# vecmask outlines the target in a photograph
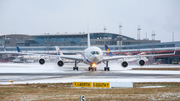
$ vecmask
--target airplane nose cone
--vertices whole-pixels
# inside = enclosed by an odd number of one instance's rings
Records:
[[[99,56],[93,56],[92,59],[93,64],[94,63],[98,63],[100,60]]]

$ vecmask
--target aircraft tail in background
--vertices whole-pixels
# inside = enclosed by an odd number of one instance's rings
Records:
[[[17,46],[17,50],[18,52],[22,52],[20,48]]]
[[[64,55],[61,50],[60,50],[58,46],[55,46],[57,54],[58,55]]]
[[[3,48],[5,52],[6,50],[6,48],[3,44]]]
[[[111,53],[109,48],[106,44],[105,47],[106,52],[107,50],[106,55],[109,56],[114,56],[114,54],[112,52]]]

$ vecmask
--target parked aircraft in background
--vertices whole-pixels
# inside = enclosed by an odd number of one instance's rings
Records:
[[[122,59],[127,58],[134,58],[139,57],[138,55],[124,56],[116,56],[106,57],[108,56],[104,57],[103,55],[103,51],[98,47],[94,46],[90,46],[90,36],[88,32],[88,36],[87,40],[88,44],[88,48],[87,48],[83,51],[81,56],[75,55],[70,55],[72,56],[66,55],[61,54],[61,50],[60,53],[60,55],[47,55],[50,56],[55,57],[59,57],[58,63],[57,61],[58,66],[62,66],[64,65],[64,61],[63,63],[62,59],[67,59],[74,60],[75,62],[75,67],[74,65],[73,70],[78,70],[77,64],[80,62],[82,62],[91,66],[87,69],[90,71],[91,69],[92,71],[95,70],[95,71],[97,70],[96,67],[97,64],[103,63],[107,66],[104,67],[104,71],[109,71],[110,69],[108,66],[108,62],[112,60]],[[173,54],[161,54],[145,55],[141,55],[141,56],[138,62],[140,66],[142,66],[146,63],[145,62],[141,57],[153,56],[166,55],[173,55],[176,53],[171,53]],[[128,62],[126,61],[122,61],[121,66],[122,64],[122,67],[126,68],[128,66]],[[39,61],[40,64],[44,64],[45,63],[45,59],[41,58]]]
[[[22,52],[22,51],[17,45],[17,52],[19,53],[18,57],[17,55],[16,58],[12,61],[16,63],[29,62],[27,63],[32,62],[38,61],[40,58],[43,58],[47,61],[54,60],[58,60],[58,58],[56,57],[50,57],[44,54],[38,54],[32,53],[28,54],[27,52]]]

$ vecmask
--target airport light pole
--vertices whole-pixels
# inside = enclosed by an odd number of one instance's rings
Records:
[[[106,27],[105,25],[103,31],[104,29],[104,33],[106,33],[107,28]]]
[[[119,33],[120,37],[119,42],[119,47],[121,53],[122,47],[122,27],[123,27],[121,23],[119,23]]]
[[[154,30],[153,32],[152,30],[152,36],[151,34],[152,38],[152,51],[154,54],[155,47],[154,49],[154,45],[155,35],[156,35]]]
[[[174,42],[174,32],[172,32],[172,42]]]
[[[140,29],[141,31],[140,24],[137,28],[137,42],[138,40],[137,49],[138,53],[140,53]]]
[[[153,30],[152,33],[151,37],[152,35],[152,53],[153,55],[155,50],[154,43],[155,37],[156,33],[155,35],[155,30]],[[151,58],[154,59],[154,57]],[[154,62],[153,60],[152,63]]]

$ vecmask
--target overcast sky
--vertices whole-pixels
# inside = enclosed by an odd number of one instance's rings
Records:
[[[55,33],[59,32],[60,33],[72,33],[87,32],[87,23],[89,23],[89,32],[102,32],[105,25],[107,29],[106,32],[115,33],[119,33],[119,23],[121,23],[123,27],[122,28],[122,34],[133,38],[137,39],[137,26],[140,25],[141,29],[140,33],[141,39],[145,38],[147,32],[147,37],[152,40],[151,34],[154,29],[156,34],[155,39],[161,40],[163,42],[167,42],[172,41],[172,32],[174,32],[174,41],[180,41],[180,0],[0,0],[0,34],[32,34]]]

